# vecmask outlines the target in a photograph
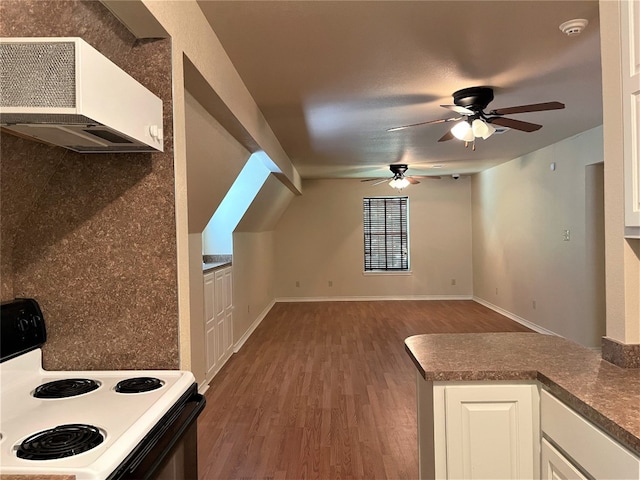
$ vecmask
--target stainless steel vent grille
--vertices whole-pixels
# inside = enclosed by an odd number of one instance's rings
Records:
[[[75,42],[15,43],[11,42],[0,44],[0,102],[0,107],[51,107],[74,108],[76,95],[75,80]]]
[[[5,125],[16,124],[41,124],[45,125],[50,124],[73,125],[100,125],[97,122],[83,115],[71,114],[42,114],[6,113],[0,112],[0,123]]]

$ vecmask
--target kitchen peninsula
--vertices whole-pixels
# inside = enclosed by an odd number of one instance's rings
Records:
[[[596,353],[561,337],[530,333],[488,333],[484,334],[440,334],[411,336],[405,340],[405,347],[418,370],[417,380],[420,478],[478,478],[489,475],[493,478],[549,478],[559,472],[578,478],[640,478],[640,369],[623,369],[605,361]]]

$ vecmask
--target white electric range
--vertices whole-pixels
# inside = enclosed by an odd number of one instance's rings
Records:
[[[19,299],[2,306],[2,362],[0,366],[0,474],[74,474],[77,480],[110,480],[130,478],[153,478],[166,462],[186,431],[191,429],[205,404],[204,397],[198,394],[193,374],[187,371],[168,370],[118,371],[47,371],[42,369],[42,352],[40,347],[47,338],[40,308],[33,299]],[[187,469],[198,470],[193,459]]]

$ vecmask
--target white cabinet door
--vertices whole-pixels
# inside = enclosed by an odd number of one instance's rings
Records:
[[[205,341],[206,371],[206,380],[209,382],[215,373],[217,365],[217,357],[215,348],[216,344],[216,332],[215,301],[215,275],[211,273],[204,276],[205,321],[206,343]]]
[[[224,314],[225,356],[227,358],[232,354],[233,348],[233,286],[232,267],[229,267],[224,270]]]
[[[206,350],[206,360],[207,364],[206,379],[207,382],[211,380],[215,374],[217,369],[216,354],[216,330],[214,325],[210,326],[212,327],[207,327],[206,334],[206,342],[205,346]]]
[[[233,323],[232,268],[226,267],[211,272],[204,275],[206,355],[207,368],[206,381],[210,381],[230,357],[233,352]]]
[[[506,479],[511,480],[536,478],[539,474],[537,458],[539,441],[539,430],[536,424],[534,412],[534,398],[537,398],[537,388],[532,385],[467,385],[463,386],[446,386],[444,394],[446,442],[446,459],[447,479]]]
[[[620,6],[621,46],[623,125],[624,133],[625,218],[626,236],[640,238],[640,1],[621,1]]]
[[[216,361],[219,363],[223,363],[226,349],[225,346],[225,335],[224,326],[225,314],[224,303],[225,299],[224,290],[225,287],[224,282],[224,269],[215,270],[215,299],[214,304],[216,328],[217,332],[216,345]]]
[[[543,437],[541,448],[542,469],[541,476],[542,480],[587,480],[587,478],[567,459],[546,440]]]

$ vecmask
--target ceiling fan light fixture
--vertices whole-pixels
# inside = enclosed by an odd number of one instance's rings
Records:
[[[457,139],[462,140],[468,142],[473,141],[475,137],[470,124],[466,121],[461,121],[452,127],[451,132]]]
[[[486,140],[488,138],[494,133],[496,129],[490,124],[480,119],[475,119],[472,123],[472,128],[473,134],[476,138],[479,137]]]
[[[453,92],[454,105],[440,105],[463,115],[456,118],[446,118],[397,127],[389,130],[389,131],[424,125],[455,122],[451,128],[437,142],[444,142],[456,138],[464,142],[466,148],[470,143],[474,151],[476,138],[487,139],[493,135],[502,133],[510,128],[524,132],[534,132],[540,129],[542,125],[510,118],[503,116],[506,115],[564,109],[565,105],[560,102],[554,101],[500,108],[485,113],[485,109],[494,98],[493,89],[489,87],[470,87]],[[561,25],[561,30],[570,35],[578,34],[588,23],[585,19],[577,19]],[[392,168],[392,173],[398,173]]]
[[[411,183],[404,177],[396,177],[398,178],[393,178],[389,183],[390,186],[399,190],[401,190],[409,185]]]

